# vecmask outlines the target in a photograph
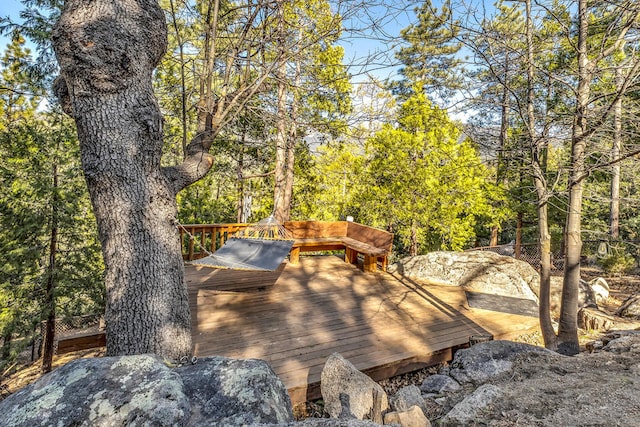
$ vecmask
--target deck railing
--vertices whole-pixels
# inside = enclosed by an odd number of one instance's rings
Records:
[[[247,227],[250,224],[240,223],[231,223],[229,224],[188,224],[180,226],[180,239],[182,246],[183,259],[190,261],[205,257],[208,252],[214,252],[218,249],[235,233]]]

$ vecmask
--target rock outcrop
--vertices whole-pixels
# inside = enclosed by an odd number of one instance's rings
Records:
[[[184,392],[188,396],[191,406],[190,426],[208,426],[214,424],[227,426],[246,425],[258,423],[268,423],[277,424],[293,420],[291,402],[286,388],[267,363],[261,360],[251,359],[242,360],[219,357],[210,357],[199,360],[195,365],[189,364],[175,369],[184,383]]]
[[[407,386],[388,398],[383,389],[337,353],[328,358],[322,378],[322,388],[327,410],[334,418],[308,419],[298,422],[293,421],[289,399],[282,383],[264,361],[210,357],[185,366],[171,367],[156,357],[148,355],[76,360],[67,364],[0,402],[1,425],[6,426],[132,426],[136,425],[179,426],[371,427],[384,423],[408,427],[430,427],[431,421],[444,426],[501,425],[536,426],[578,425],[640,425],[640,362],[640,330],[610,332],[591,348],[593,353],[567,357],[535,346],[503,341],[489,341],[456,352],[452,363],[439,369],[439,373],[424,380],[421,387]]]
[[[393,395],[389,397],[389,402],[391,410],[400,412],[409,411],[412,407],[416,406],[424,412],[426,411],[425,403],[420,388],[414,385],[410,385],[400,389]]]
[[[478,417],[479,413],[494,401],[500,394],[500,388],[491,384],[483,384],[466,397],[460,402],[455,405],[442,419],[442,424],[447,425],[464,425],[472,423]]]
[[[138,356],[86,359],[74,360],[42,377],[36,382],[13,394],[0,403],[3,425],[7,427],[64,426],[128,426],[136,423],[163,426],[184,425],[183,420],[188,419],[191,409],[179,375],[152,356]]]
[[[623,302],[621,306],[617,309],[616,315],[626,318],[633,318],[635,319],[640,318],[640,295],[632,295]]]
[[[402,427],[431,427],[431,423],[424,414],[424,413],[418,406],[414,406],[406,410],[389,412],[384,415],[384,425],[398,425]]]
[[[509,257],[486,251],[453,252],[439,251],[420,256],[404,258],[390,268],[400,274],[415,279],[460,286],[466,290],[484,293],[532,300],[536,301],[539,293],[539,275],[528,263]]]
[[[512,369],[514,360],[522,354],[535,353],[553,353],[546,349],[528,344],[509,341],[490,341],[488,342],[480,343],[469,348],[460,350],[456,353],[450,366],[449,375],[459,383],[483,384],[492,378],[496,377]]]
[[[290,399],[283,384],[263,360],[236,360],[219,357],[207,358],[196,363],[173,369],[153,355],[76,359],[57,369],[0,402],[0,412],[3,416],[2,425],[7,427],[64,426],[120,426],[143,425],[166,426],[206,426],[215,425],[236,426],[260,423],[285,423],[293,421]]]
[[[450,252],[441,251],[413,257],[406,257],[389,267],[389,271],[417,280],[459,286],[468,291],[535,301],[537,304],[539,293],[539,273],[527,262],[487,251]],[[581,280],[579,290],[579,307],[596,307],[606,301],[609,295],[609,285],[604,278],[596,278],[588,282]],[[562,290],[562,277],[552,277],[550,304],[553,311],[559,309]]]
[[[436,374],[425,378],[420,387],[421,392],[428,394],[430,393],[439,394],[450,392],[454,392],[460,390],[461,386],[458,382],[449,376],[440,374]]]

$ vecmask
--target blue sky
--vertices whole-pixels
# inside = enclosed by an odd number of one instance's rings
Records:
[[[401,29],[406,27],[415,17],[413,10],[419,0],[390,0],[387,7],[380,6],[372,7],[367,13],[366,17],[353,16],[352,26],[371,26],[370,20],[379,18],[376,23],[379,27],[378,31],[385,37],[397,37]],[[358,64],[357,58],[364,58],[371,54],[377,54],[380,61],[389,61],[383,56],[391,54],[395,41],[380,42],[375,36],[349,35],[343,33],[347,38],[341,43],[345,50],[345,62]],[[0,0],[0,16],[9,17],[15,21],[20,21],[19,14],[24,7],[19,0]],[[373,72],[380,78],[388,77],[384,74],[393,74],[394,70],[383,67]],[[5,47],[10,41],[6,34],[0,36],[0,48],[3,52]],[[358,75],[361,71],[358,66],[354,66],[350,71]],[[439,0],[434,0],[433,4],[439,4]],[[31,46],[32,51],[36,50]],[[350,23],[345,23],[346,27]]]
[[[19,20],[19,13],[23,6],[19,0],[2,0],[0,6],[0,16],[5,17],[10,17],[14,20]],[[3,51],[5,46],[9,43],[10,39],[3,34],[0,38],[0,45]]]

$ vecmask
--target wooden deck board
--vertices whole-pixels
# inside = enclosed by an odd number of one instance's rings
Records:
[[[199,357],[214,355],[244,358],[260,358],[268,361],[287,386],[294,402],[317,396],[321,370],[327,357],[334,352],[339,352],[357,367],[378,377],[404,371],[420,364],[436,363],[450,357],[452,348],[467,343],[471,335],[490,334],[498,338],[529,331],[537,326],[537,319],[485,310],[469,309],[463,289],[451,286],[418,284],[386,273],[367,274],[337,257],[302,257],[298,265],[283,264],[276,272],[217,270],[204,267],[187,267],[185,277],[189,290],[195,354]]]

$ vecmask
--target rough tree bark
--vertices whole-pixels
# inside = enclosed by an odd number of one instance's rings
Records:
[[[167,31],[164,14],[155,0],[67,0],[51,38],[62,73],[53,87],[65,111],[75,119],[80,142],[81,160],[96,218],[104,258],[107,301],[105,317],[108,355],[155,353],[176,360],[191,354],[190,317],[178,231],[176,227],[176,193],[204,176],[213,163],[208,151],[210,140],[203,133],[188,145],[184,164],[169,168],[160,167],[162,148],[162,117],[152,89],[152,72],[166,51]]]

